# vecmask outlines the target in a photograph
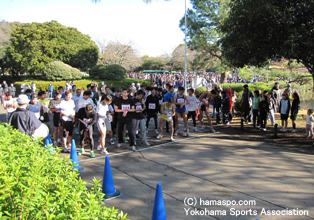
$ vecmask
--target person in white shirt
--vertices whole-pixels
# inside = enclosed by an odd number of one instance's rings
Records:
[[[66,91],[65,94],[65,100],[62,100],[60,104],[61,113],[62,117],[63,131],[63,141],[64,147],[63,152],[68,152],[68,148],[72,147],[71,146],[72,136],[73,128],[73,124],[75,120],[75,114],[76,114],[75,110],[75,106],[74,101],[70,98],[72,98],[72,94],[71,91]]]
[[[106,146],[105,148],[105,142],[107,131],[111,134],[110,144],[114,144],[114,142],[112,138],[112,134],[111,124],[112,118],[111,113],[113,113],[113,109],[111,103],[113,98],[109,95],[104,95],[101,101],[97,104],[96,113],[97,117],[96,124],[99,132],[100,138],[99,145],[97,149],[101,151],[102,155],[103,154],[109,155],[109,151],[108,153]]]
[[[78,110],[82,108],[84,108],[89,104],[91,104],[94,108],[95,109],[96,107],[94,101],[90,98],[92,94],[91,91],[88,90],[83,93],[83,98],[78,100],[78,106],[77,104]]]
[[[78,106],[79,100],[83,99],[82,91],[83,90],[80,89],[76,90],[76,93],[72,93],[72,100],[74,101],[75,105],[75,109],[76,113],[77,113],[79,109]]]
[[[195,89],[191,88],[188,90],[188,94],[187,99],[189,103],[186,107],[187,107],[188,114],[187,117],[187,121],[191,116],[192,118],[194,129],[195,132],[198,132],[198,130],[196,126],[196,112],[200,105],[200,101],[196,97],[194,94],[194,90]]]
[[[303,119],[307,120],[306,121],[306,126],[307,138],[310,138],[314,139],[314,122],[313,109],[308,109],[307,114],[307,116],[302,115]]]
[[[7,100],[4,101],[4,108],[6,111],[6,117],[7,123],[9,118],[9,117],[11,113],[15,111],[17,107],[17,105],[16,101],[12,98],[12,94],[8,92],[7,95]]]

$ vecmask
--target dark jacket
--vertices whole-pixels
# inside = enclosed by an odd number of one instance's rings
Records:
[[[91,114],[87,115],[85,108],[80,108],[82,109],[79,109],[77,117],[83,121],[85,119],[83,118],[88,119],[92,119],[88,124],[88,126],[93,126],[96,122],[96,113],[94,109],[93,112]],[[80,130],[84,129],[85,127],[84,123],[80,121],[79,120],[80,124]]]
[[[222,109],[221,109],[223,114],[226,114],[230,112],[230,107],[229,98],[226,96],[222,98],[221,101],[222,105]]]
[[[298,113],[300,101],[299,99],[294,99],[292,103],[291,110],[291,115],[296,115]]]
[[[259,110],[261,115],[267,115],[269,111],[269,105],[266,99],[265,101],[261,101],[259,104]]]
[[[12,112],[8,120],[8,123],[14,128],[18,130],[23,133],[27,134],[31,136],[37,128],[38,129],[41,125],[41,124],[40,120],[36,117],[34,113],[27,110],[23,108],[17,108],[16,111]]]

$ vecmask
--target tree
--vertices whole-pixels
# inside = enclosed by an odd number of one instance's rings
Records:
[[[167,56],[151,57],[147,55],[141,57],[143,63],[142,64],[142,65],[137,68],[136,71],[151,70],[166,70],[170,71],[172,70],[172,66],[170,58]]]
[[[172,54],[171,60],[173,67],[174,70],[179,71],[184,71],[184,58],[185,60],[184,51],[184,44],[181,44],[175,48]],[[196,51],[190,50],[188,47],[187,49],[187,68],[188,70],[192,70],[192,64],[194,59],[196,55]]]
[[[133,47],[133,43],[131,42],[125,44],[118,42],[120,41],[106,43],[104,40],[97,40],[98,47],[99,47],[101,52],[99,55],[99,59],[98,63],[103,65],[107,65],[116,64],[122,66],[129,71],[133,71],[135,68],[141,65],[141,60],[138,56],[136,51]]]
[[[313,53],[314,49],[314,32],[313,30],[314,16],[313,12],[314,8],[314,1],[310,0],[299,1],[289,0],[284,1],[268,0],[235,0],[232,4],[229,16],[226,20],[222,29],[225,35],[221,42],[225,57],[231,66],[242,67],[245,65],[264,66],[269,59],[283,57],[289,60],[294,59],[305,66],[311,74],[314,83],[314,57]],[[314,96],[314,86],[313,88],[313,98]]]
[[[85,71],[96,64],[98,57],[98,46],[91,40],[89,36],[81,34],[76,28],[66,27],[53,20],[52,22],[38,23],[27,23],[18,25],[11,33],[12,37],[10,41],[11,45],[7,48],[7,59],[16,67],[15,71],[22,73],[26,71],[32,74],[43,70],[46,64],[55,61],[61,61],[81,70]]]
[[[192,50],[196,50],[198,53],[196,57],[195,64],[199,68],[208,69],[212,65],[223,60],[220,40],[223,36],[223,32],[221,30],[222,24],[223,26],[225,20],[228,16],[228,14],[230,7],[230,0],[211,0],[207,1],[199,0],[191,0],[191,4],[193,5],[193,9],[188,9],[187,14],[187,27],[185,25],[185,16],[180,21],[180,26],[181,30],[185,32],[186,28],[187,28],[187,41],[189,46]]]

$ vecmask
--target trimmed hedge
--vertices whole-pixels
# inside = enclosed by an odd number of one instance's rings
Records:
[[[46,148],[42,146],[42,141],[36,141],[30,137],[4,124],[0,124],[0,218],[3,219],[122,219],[126,219],[126,215],[116,209],[103,206],[103,194],[101,191],[101,181],[94,179],[93,187],[89,190],[86,186],[86,182],[79,178],[78,172],[73,170],[73,165],[69,158],[61,158],[59,153],[54,153],[50,154]]]
[[[44,78],[51,81],[70,80],[77,80],[82,78],[82,75],[78,69],[71,67],[71,66],[60,61],[55,61],[48,64],[47,64],[43,70],[43,78]]]
[[[111,64],[113,65],[106,65],[108,66],[101,65],[97,65],[91,68],[89,72],[90,77],[94,79],[114,80],[121,80],[125,79],[126,75],[126,69],[121,66],[116,64]]]
[[[144,80],[132,79],[129,78],[118,81],[110,80],[104,81],[104,84],[111,87],[122,88],[129,88],[133,82],[136,83],[140,83],[142,87],[145,87],[150,85],[150,81]],[[31,85],[34,82],[36,85],[37,90],[43,89],[41,90],[47,91],[50,83],[54,86],[54,89],[57,89],[57,87],[62,86],[64,87],[66,85],[66,81],[51,82],[47,81],[23,81],[21,82],[15,82],[15,85],[17,89],[17,91],[20,91],[20,86],[23,84],[27,84]],[[91,83],[92,80],[76,80],[78,81],[74,81],[74,82],[77,87],[77,88],[84,89],[85,91],[87,85]],[[97,82],[100,87],[102,81],[103,80],[95,80],[96,84]]]

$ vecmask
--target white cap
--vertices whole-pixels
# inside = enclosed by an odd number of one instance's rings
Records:
[[[23,95],[19,95],[17,100],[18,104],[23,105],[24,104],[28,104],[29,103],[29,99],[28,99],[27,95],[21,94]]]

